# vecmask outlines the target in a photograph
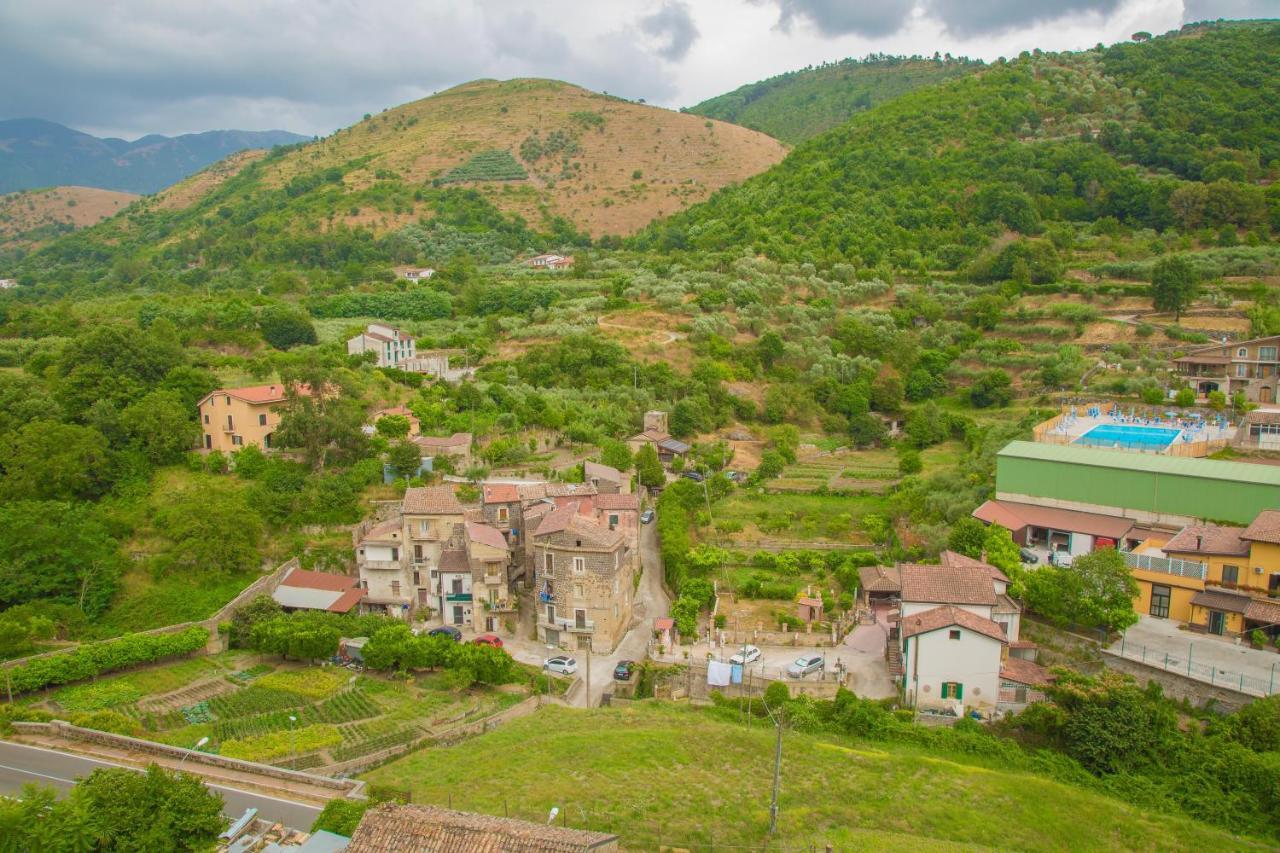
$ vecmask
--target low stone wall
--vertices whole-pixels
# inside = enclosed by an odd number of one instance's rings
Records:
[[[1147,665],[1106,650],[1102,650],[1103,660],[1107,668],[1131,675],[1142,685],[1154,681],[1160,685],[1166,697],[1176,700],[1186,699],[1201,708],[1212,700],[1217,708],[1225,712],[1234,712],[1258,697],[1222,686],[1215,685],[1174,672]]]
[[[305,772],[286,769],[264,764],[200,752],[132,737],[75,726],[60,720],[49,722],[12,722],[13,731],[20,734],[52,736],[72,741],[95,744],[142,754],[181,760],[188,765],[201,765],[224,768],[285,781],[294,781],[322,788],[327,788],[347,796],[362,797],[363,783],[352,780],[338,780]]]
[[[743,696],[762,696],[769,685],[775,682],[786,684],[792,696],[803,695],[818,699],[832,699],[845,682],[830,674],[824,679],[820,679],[815,675],[801,679],[764,677],[750,672],[746,674],[743,683],[724,686],[711,686],[707,684],[707,667],[705,663],[695,662],[690,664],[682,676],[655,686],[655,698],[700,700],[708,698],[713,691],[732,698]]]
[[[717,632],[722,639],[722,645],[727,648],[748,644],[765,646],[815,647],[813,648],[830,647],[836,645],[829,630],[797,631],[738,630],[724,629]]]

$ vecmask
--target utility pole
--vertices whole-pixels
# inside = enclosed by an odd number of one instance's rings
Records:
[[[780,784],[780,769],[782,753],[782,727],[780,718],[774,719],[776,733],[775,756],[772,795],[770,810],[770,820],[769,835],[776,834],[778,811],[778,803]]]

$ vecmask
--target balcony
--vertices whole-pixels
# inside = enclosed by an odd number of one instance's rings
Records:
[[[1202,563],[1178,559],[1157,557],[1152,555],[1129,552],[1122,552],[1126,563],[1129,568],[1172,575],[1205,581],[1207,566]]]
[[[401,561],[385,560],[378,560],[366,559],[358,562],[358,568],[374,570],[388,570],[399,571],[403,570],[404,566]]]
[[[484,602],[484,606],[485,610],[492,613],[515,612],[518,608],[517,602],[513,600],[500,600],[495,602],[491,601]]]
[[[594,633],[594,620],[587,619],[580,621],[558,617],[552,621],[548,621],[543,612],[538,619],[538,626],[554,630],[575,633]]]
[[[473,595],[469,592],[452,592],[445,595],[445,599],[446,603],[471,603],[473,600]]]

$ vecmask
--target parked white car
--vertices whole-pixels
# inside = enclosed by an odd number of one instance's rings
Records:
[[[748,645],[729,658],[729,663],[734,664],[743,665],[752,663],[760,659],[762,654],[760,649],[752,645]]]
[[[823,669],[824,659],[822,656],[802,656],[789,665],[787,669],[787,675],[792,678],[802,678],[813,672],[818,672]]]
[[[557,656],[545,660],[542,668],[548,672],[571,676],[575,674],[577,669],[577,664],[574,658],[566,656]]]

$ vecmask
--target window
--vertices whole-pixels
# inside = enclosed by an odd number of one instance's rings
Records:
[[[1264,346],[1259,348],[1258,357],[1259,361],[1277,361],[1277,346]]]
[[[1234,586],[1238,583],[1239,573],[1239,567],[1234,565],[1223,565],[1222,570],[1222,584],[1228,586]]]
[[[1237,358],[1246,358],[1248,354],[1248,351],[1246,347],[1240,347],[1237,351]]]
[[[391,561],[399,561],[399,549],[396,547],[391,547]]]
[[[1247,378],[1248,374],[1248,365],[1244,364],[1236,364],[1236,378]]]
[[[956,682],[943,682],[941,686],[941,698],[945,699],[950,698],[961,700],[963,697],[963,685]]]
[[[419,523],[419,535],[426,536],[430,534],[430,522],[426,520],[421,520]]]
[[[210,422],[210,417],[208,413],[203,414],[203,423],[207,426]]]
[[[575,597],[579,599],[584,598],[584,588],[582,584],[575,584],[574,591]]]
[[[451,580],[451,594],[459,595],[463,593],[463,581],[461,577],[456,577]]]
[[[509,519],[509,509],[504,506],[498,508],[498,519],[500,523],[507,523]]]
[[[1169,614],[1171,598],[1171,587],[1164,585],[1152,584],[1151,599],[1149,610],[1151,616],[1159,618],[1168,618]]]
[[[204,443],[205,449],[212,449],[212,437],[208,434],[204,434]]]
[[[267,425],[267,415],[264,413],[260,413],[258,416],[258,422],[261,427]]]
[[[401,585],[399,580],[393,580],[391,583],[391,592],[393,596],[399,596],[400,594]]]
[[[243,446],[243,438],[238,435],[232,435],[232,446]]]
[[[961,631],[958,629],[951,629],[949,632],[949,639],[957,641],[961,639]]]
[[[575,574],[580,574],[585,572],[585,558],[581,557],[573,557],[573,570]]]
[[[587,628],[586,610],[582,609],[577,609],[574,611],[575,619],[575,627],[580,628]]]
[[[615,514],[610,514],[608,517],[608,525],[611,530],[617,527],[619,523],[619,515]]]
[[[552,576],[554,572],[554,555],[550,552],[546,552],[544,555],[544,568],[545,572],[548,576]]]
[[[415,561],[421,561],[424,559],[424,555],[423,546],[420,544],[414,544],[414,557]]]
[[[229,395],[224,395],[224,401],[225,405],[230,405],[231,403],[231,399]]]
[[[414,570],[413,575],[413,584],[416,586],[421,586],[421,580],[419,571]]]

